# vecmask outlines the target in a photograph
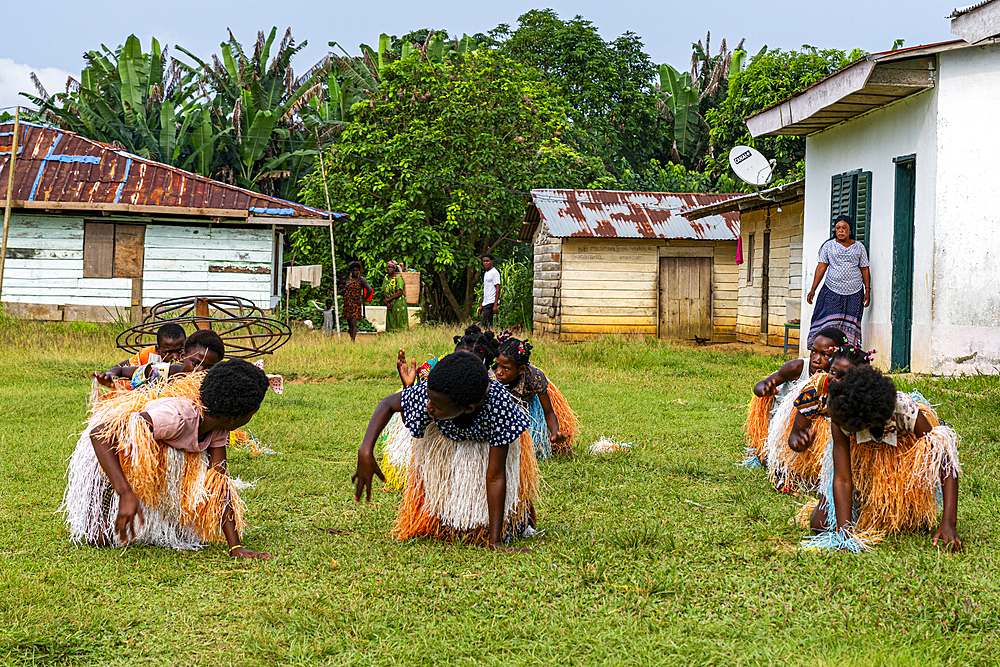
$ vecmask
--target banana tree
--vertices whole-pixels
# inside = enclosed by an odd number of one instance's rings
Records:
[[[686,72],[682,74],[668,64],[662,64],[659,71],[661,96],[661,102],[673,122],[673,150],[672,161],[690,166],[691,162],[701,154],[708,141],[709,127],[699,112],[700,93],[690,74]]]
[[[211,92],[210,120],[216,131],[211,157],[217,177],[230,180],[248,188],[290,199],[295,196],[298,180],[311,169],[317,150],[315,132],[308,132],[301,116],[313,108],[299,102],[322,87],[322,79],[334,65],[328,57],[297,78],[290,61],[308,42],[296,46],[289,28],[271,58],[271,53],[276,36],[276,27],[266,36],[260,31],[252,52],[248,52],[231,32],[229,40],[220,45],[222,57],[214,56],[210,65],[184,49],[179,49],[195,62],[195,66],[185,65],[187,71],[196,75]],[[327,122],[321,117],[316,123],[324,126]]]
[[[204,133],[199,124],[202,107],[208,100],[200,93],[195,75],[186,71],[162,49],[156,39],[152,39],[150,53],[143,53],[139,39],[131,34],[124,44],[113,51],[102,45],[102,50],[89,51],[84,56],[86,63],[79,80],[69,79],[65,92],[49,95],[37,81],[38,95],[22,94],[36,104],[46,119],[57,126],[96,140],[120,146],[126,150],[140,156],[178,166],[192,163],[190,156],[194,133]],[[208,165],[196,166],[199,172],[209,176]],[[205,140],[210,140],[216,133],[210,132]]]

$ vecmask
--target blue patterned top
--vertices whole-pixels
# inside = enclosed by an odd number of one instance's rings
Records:
[[[497,381],[491,379],[485,404],[475,415],[471,424],[465,427],[458,426],[454,420],[433,420],[427,409],[428,399],[426,382],[420,382],[401,391],[402,416],[404,424],[415,438],[423,438],[427,425],[434,422],[443,435],[453,440],[462,441],[488,442],[492,446],[505,446],[518,439],[529,426],[529,419],[514,403],[506,389]]]

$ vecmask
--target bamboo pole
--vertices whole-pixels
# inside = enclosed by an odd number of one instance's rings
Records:
[[[12,201],[12,193],[14,181],[15,167],[18,140],[19,136],[19,107],[15,107],[15,115],[14,128],[12,138],[10,159],[8,163],[8,178],[4,214],[2,236],[2,240],[0,240],[0,294],[2,294],[2,289],[8,238]],[[0,300],[0,311],[2,311],[2,300]]]
[[[334,310],[336,334],[339,339],[341,337],[339,311],[335,251],[333,227],[333,218],[332,214],[324,161],[323,156],[323,147],[319,139],[318,131],[314,130],[316,135],[321,172],[324,188],[326,204],[329,222],[329,230],[331,246],[331,255],[334,291]]]

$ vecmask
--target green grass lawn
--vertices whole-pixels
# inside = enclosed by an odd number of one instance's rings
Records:
[[[185,554],[149,547],[101,549],[73,546],[57,510],[65,483],[65,464],[85,417],[86,375],[123,359],[109,331],[92,325],[0,324],[0,665],[595,664],[996,664],[1000,601],[997,516],[1000,383],[996,377],[902,380],[901,389],[918,388],[964,436],[959,521],[965,552],[953,556],[931,547],[929,533],[892,537],[866,555],[802,553],[795,549],[803,533],[790,520],[804,499],[772,492],[763,473],[734,466],[742,451],[741,426],[750,384],[779,366],[779,357],[639,341],[608,340],[572,346],[539,341],[532,359],[557,383],[580,416],[584,433],[574,458],[541,462],[543,484],[537,508],[544,537],[519,542],[529,554],[495,554],[479,548],[428,541],[394,542],[388,534],[400,494],[376,488],[371,506],[355,505],[350,481],[361,437],[378,399],[398,389],[393,356],[401,345],[421,360],[449,350],[450,330],[427,328],[354,346],[304,331],[266,363],[268,371],[286,375],[285,395],[269,395],[250,428],[282,454],[256,457],[230,451],[230,472],[258,484],[245,493],[250,527],[243,544],[278,555],[277,561],[232,561],[223,546]],[[588,445],[602,435],[634,443],[633,451],[600,457],[587,454]]]

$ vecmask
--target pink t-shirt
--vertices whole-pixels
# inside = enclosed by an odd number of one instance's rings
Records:
[[[185,398],[161,398],[153,400],[146,404],[143,410],[152,420],[153,435],[155,439],[177,449],[194,452],[200,452],[212,447],[224,447],[229,443],[229,430],[214,430],[205,435],[203,439],[198,439],[200,416],[198,409],[193,402]]]

